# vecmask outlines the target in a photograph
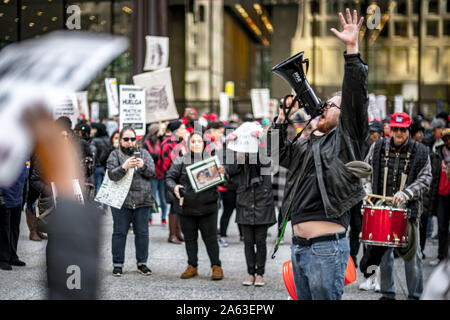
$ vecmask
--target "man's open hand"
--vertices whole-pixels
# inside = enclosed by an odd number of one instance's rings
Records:
[[[362,23],[365,18],[361,17],[358,24],[356,9],[353,12],[353,17],[352,19],[350,11],[347,7],[346,12],[347,22],[346,22],[342,13],[339,13],[339,17],[341,22],[342,27],[344,28],[342,32],[337,31],[334,27],[330,29],[340,40],[346,44],[347,48],[347,54],[351,54],[358,53],[358,43],[359,31],[361,27]]]

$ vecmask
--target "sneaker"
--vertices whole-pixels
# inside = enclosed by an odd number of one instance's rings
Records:
[[[113,272],[113,276],[117,277],[121,277],[122,273],[122,268],[120,267],[114,267]]]
[[[146,265],[142,264],[137,267],[138,271],[142,274],[148,276],[152,274],[152,272]]]
[[[363,283],[360,284],[359,289],[360,290],[367,291],[376,289],[375,288],[375,279],[377,275],[376,276],[376,273],[367,278]]]
[[[227,241],[227,238],[225,237],[220,237],[219,242],[219,244],[223,247],[228,247],[229,245]]]
[[[166,224],[167,226],[167,221],[164,219],[163,218],[161,224],[165,226]]]
[[[248,275],[246,279],[242,282],[242,285],[246,286],[250,286],[254,284],[255,280],[255,277],[252,275]]]
[[[256,287],[261,287],[265,285],[264,279],[263,276],[259,275],[257,275],[255,280],[254,285]]]

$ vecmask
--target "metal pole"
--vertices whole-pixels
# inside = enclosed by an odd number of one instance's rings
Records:
[[[418,114],[421,110],[422,96],[421,87],[422,89],[422,63],[421,59],[422,53],[423,40],[422,36],[423,12],[423,2],[419,0],[419,7],[418,34],[418,38],[419,36],[418,43],[418,80],[417,78],[418,84]]]

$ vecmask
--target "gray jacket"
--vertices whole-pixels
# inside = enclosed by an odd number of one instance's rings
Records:
[[[144,162],[144,167],[137,169],[134,173],[133,178],[129,192],[122,207],[130,209],[134,209],[142,207],[150,207],[153,203],[151,195],[151,184],[150,182],[151,178],[155,177],[155,168],[153,160],[147,150],[140,148],[141,156]],[[127,171],[121,167],[129,157],[117,149],[111,152],[111,153],[107,161],[107,169],[109,178],[114,181],[118,181],[124,177]]]

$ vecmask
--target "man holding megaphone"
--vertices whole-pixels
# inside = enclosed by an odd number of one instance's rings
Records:
[[[358,21],[356,10],[352,15],[348,8],[345,17],[338,13],[344,31],[330,30],[347,46],[344,54],[345,70],[342,88],[342,93],[337,93],[325,102],[318,98],[308,83],[302,67],[305,62],[308,68],[309,60],[303,60],[303,52],[275,66],[272,70],[286,80],[296,92],[296,96],[286,96],[279,113],[269,131],[270,143],[279,143],[279,153],[271,155],[279,157],[280,165],[289,169],[282,208],[284,221],[282,225],[283,231],[290,215],[292,221],[293,233],[292,260],[294,279],[298,299],[329,300],[341,299],[344,286],[344,275],[349,256],[349,243],[346,234],[350,218],[349,209],[361,201],[366,195],[359,179],[369,173],[371,169],[356,160],[363,160],[363,154],[368,145],[368,101],[367,84],[368,66],[362,61],[358,48],[358,37],[363,18]],[[308,138],[289,140],[287,136],[287,128],[291,118],[300,108],[304,108],[312,119],[318,117],[317,127]]]

